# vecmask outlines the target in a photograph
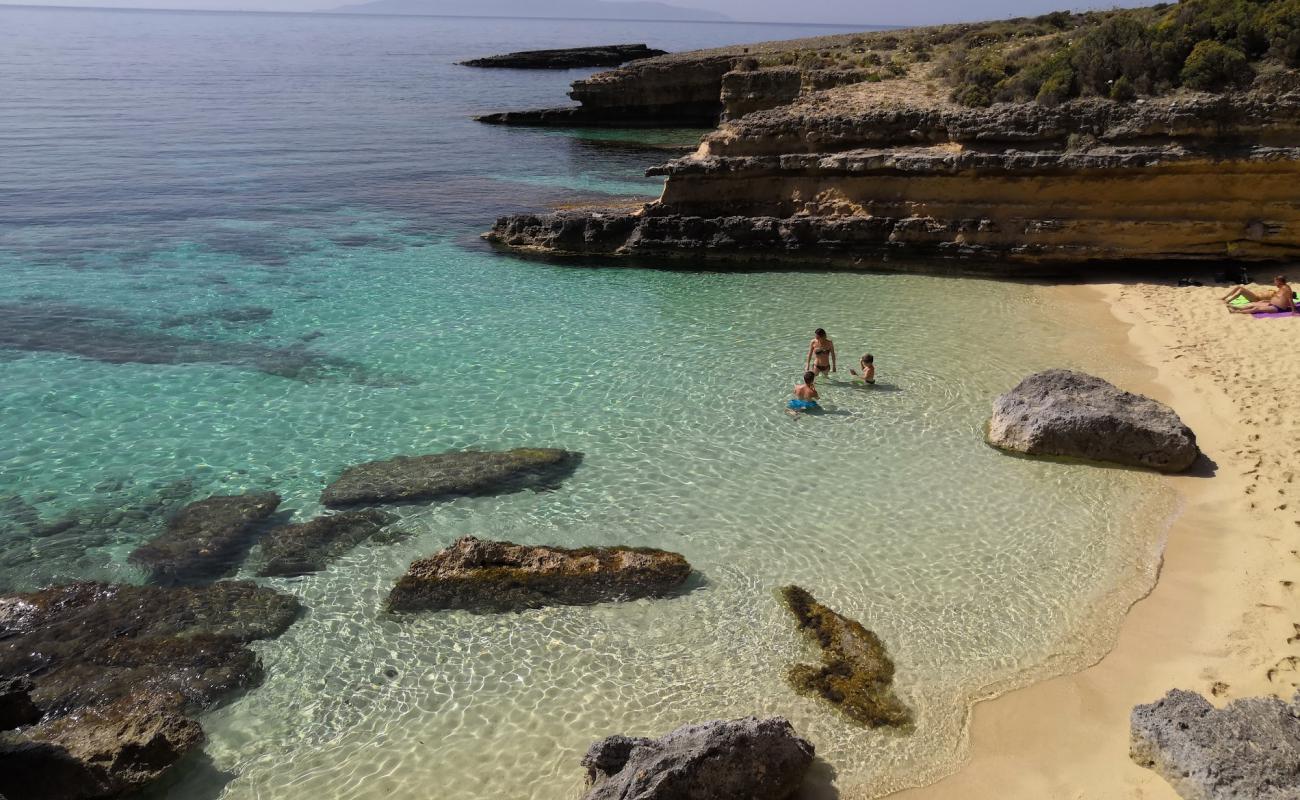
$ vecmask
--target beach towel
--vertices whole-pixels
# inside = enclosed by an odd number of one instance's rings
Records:
[[[1255,318],[1266,319],[1297,316],[1294,311],[1287,311],[1285,312],[1254,312],[1251,316]]]

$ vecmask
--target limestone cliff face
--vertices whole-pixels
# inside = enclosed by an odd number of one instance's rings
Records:
[[[694,155],[648,170],[667,179],[662,198],[637,211],[617,210],[517,216],[500,219],[486,238],[504,247],[556,256],[704,260],[748,265],[764,261],[796,262],[813,266],[1026,275],[1080,272],[1095,262],[1205,261],[1284,261],[1300,257],[1300,89],[1265,87],[1233,94],[1188,93],[1124,104],[1091,97],[1052,107],[1027,102],[972,110],[944,100],[922,69],[899,80],[886,80],[860,69],[805,69],[790,65],[765,66],[735,54],[708,56],[708,65],[686,80],[690,58],[677,57],[663,82],[637,78],[636,64],[575,85],[575,98],[612,107],[619,97],[669,108],[673,97],[702,110],[710,93],[722,121]]]

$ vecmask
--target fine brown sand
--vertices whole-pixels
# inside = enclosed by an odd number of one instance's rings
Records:
[[[1121,627],[1114,649],[1095,665],[1079,673],[1048,680],[975,705],[971,718],[969,762],[957,773],[933,785],[891,795],[900,800],[972,798],[1177,798],[1165,780],[1128,759],[1129,715],[1134,705],[1153,701],[1174,687],[1199,691],[1219,705],[1233,698],[1272,693],[1289,699],[1300,682],[1300,505],[1293,480],[1300,467],[1296,393],[1300,376],[1300,317],[1262,320],[1228,313],[1218,299],[1226,288],[1184,288],[1147,284],[1043,288],[1051,303],[1093,307],[1097,339],[1126,332],[1131,352],[1152,368],[1147,384],[1123,386],[1169,403],[1193,429],[1210,464],[1191,475],[1168,478],[1185,505],[1170,531],[1158,583],[1149,595],[1135,605]]]

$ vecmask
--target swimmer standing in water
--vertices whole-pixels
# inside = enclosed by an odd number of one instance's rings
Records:
[[[810,370],[804,373],[802,383],[796,385],[794,389],[794,398],[787,403],[787,410],[791,415],[821,409],[818,403],[819,395],[814,386],[816,374]]]
[[[815,330],[814,338],[810,343],[806,358],[805,369],[814,371],[818,375],[837,371],[837,356],[834,343],[828,338],[825,329],[819,328]]]

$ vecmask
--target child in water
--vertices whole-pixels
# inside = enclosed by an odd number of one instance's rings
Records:
[[[811,371],[805,371],[802,383],[794,387],[794,398],[788,402],[787,409],[792,414],[820,409],[818,402],[819,396],[813,385],[816,375]]]
[[[874,356],[871,354],[865,354],[860,361],[860,366],[863,372],[859,375],[855,370],[850,370],[850,373],[863,379],[866,384],[875,384],[875,373]]]

